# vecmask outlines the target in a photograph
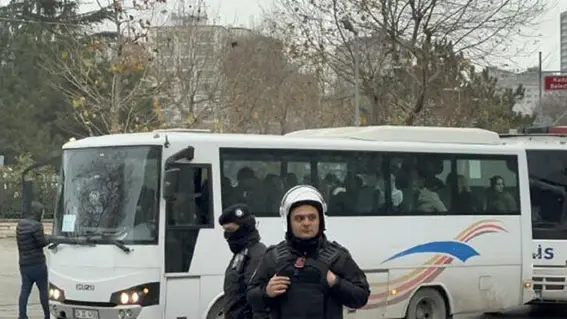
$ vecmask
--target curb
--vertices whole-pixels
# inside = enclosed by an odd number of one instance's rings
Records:
[[[11,238],[17,237],[16,236],[16,227],[19,220],[4,220],[0,219],[0,239]],[[51,234],[52,230],[52,222],[48,221],[49,220],[45,220],[43,221],[44,231],[46,235],[47,235]]]

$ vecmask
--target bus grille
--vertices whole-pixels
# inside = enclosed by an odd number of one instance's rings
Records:
[[[566,277],[550,277],[536,276],[538,277],[533,277],[533,284],[534,290],[540,290],[538,291],[547,290],[555,290],[553,291],[561,290],[565,290]]]

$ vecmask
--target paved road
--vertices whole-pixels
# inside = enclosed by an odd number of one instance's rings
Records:
[[[0,319],[17,319],[17,302],[19,291],[20,279],[17,267],[17,249],[13,239],[0,239]],[[559,306],[549,307],[525,307],[517,310],[497,317],[473,315],[465,316],[458,316],[453,319],[509,319],[513,318],[524,319],[536,319],[567,318],[567,306]],[[39,304],[37,290],[35,286],[30,299],[30,306],[27,312],[31,319],[42,319],[42,313]]]
[[[14,319],[18,318],[17,306],[20,287],[20,277],[17,265],[17,248],[14,239],[0,239],[0,319]],[[38,296],[37,288],[34,287],[29,300],[28,315],[30,319],[43,318]]]

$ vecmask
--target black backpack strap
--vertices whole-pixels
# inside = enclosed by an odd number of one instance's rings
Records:
[[[308,259],[307,262],[318,269],[322,274],[326,274],[328,270],[333,271],[332,267],[335,262],[341,255],[342,250],[340,245],[333,242],[329,242],[325,248],[321,249],[318,253],[317,258],[313,259]]]
[[[333,241],[334,242],[329,242],[327,246],[322,250],[318,253],[318,258],[316,258],[328,267],[332,267],[331,266],[339,257],[341,252],[341,248],[342,248],[339,244]]]
[[[242,260],[241,260],[239,265],[238,266],[237,271],[239,275],[243,275],[245,271],[246,267],[246,263],[247,264],[250,258],[249,255],[249,250],[250,249],[246,248],[241,252],[241,256]],[[237,258],[239,257],[234,257]]]
[[[317,267],[322,269],[319,270],[325,271],[329,269],[333,264],[341,255],[343,248],[338,243],[334,242],[328,242],[325,248],[319,251],[317,258],[309,261]],[[279,274],[286,267],[293,263],[292,259],[293,255],[285,243],[284,242],[277,245],[270,249],[276,264],[276,274]]]
[[[285,267],[289,265],[289,261],[292,256],[292,255],[289,249],[285,243],[281,243],[277,245],[272,249],[272,254],[273,254],[276,266],[276,270],[275,274],[279,274]]]

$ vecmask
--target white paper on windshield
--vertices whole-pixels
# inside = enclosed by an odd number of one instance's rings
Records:
[[[76,215],[68,214],[66,215],[64,215],[63,220],[62,228],[62,232],[73,232],[75,227]]]
[[[481,164],[480,160],[470,160],[469,163],[469,178],[472,179],[481,179],[482,177],[481,168]]]

